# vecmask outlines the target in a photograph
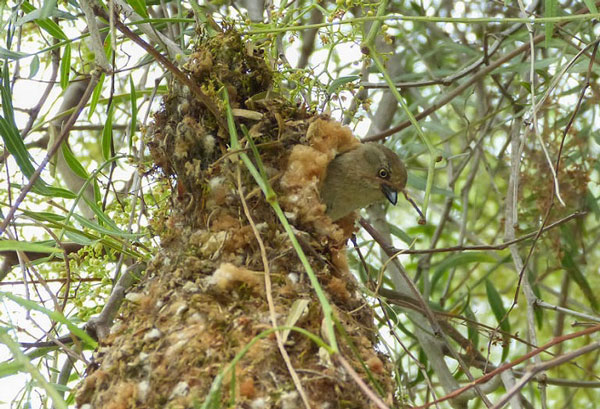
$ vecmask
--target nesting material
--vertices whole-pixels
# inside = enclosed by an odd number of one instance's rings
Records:
[[[319,191],[320,186],[325,178],[327,167],[330,161],[338,155],[352,149],[360,144],[359,140],[354,136],[349,128],[329,119],[318,118],[312,122],[308,129],[306,137],[308,145],[295,145],[289,158],[287,167],[282,177],[281,186],[286,193],[284,200],[286,210],[296,215],[302,223],[311,225],[318,234],[326,236],[338,243],[343,243],[347,238],[353,227],[353,223],[334,223],[325,215],[326,206],[320,201]]]
[[[222,263],[213,274],[210,278],[210,282],[216,286],[220,290],[225,292],[244,284],[258,292],[262,292],[262,283],[261,279],[263,272],[257,272],[241,267],[236,266],[230,263]]]

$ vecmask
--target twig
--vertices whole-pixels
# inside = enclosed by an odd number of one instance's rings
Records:
[[[98,81],[100,74],[100,70],[93,70],[90,81],[78,104],[62,129],[60,136],[56,140],[54,144],[48,150],[47,154],[42,160],[40,164],[30,177],[28,183],[22,189],[19,195],[7,213],[5,218],[0,226],[0,236],[4,233],[8,225],[13,218],[16,211],[25,197],[29,192],[40,176],[42,171],[61,146],[63,141],[68,137],[71,128],[77,119],[79,115],[87,103]]]
[[[393,253],[403,251],[404,254],[425,254],[438,253],[462,251],[477,251],[498,250],[502,250],[513,244],[521,242],[529,239],[534,238],[538,235],[539,231],[535,231],[515,239],[511,240],[495,245],[454,246],[441,248],[414,250],[407,249],[403,250],[392,247],[388,249]],[[576,212],[553,223],[543,227],[542,232],[543,233],[549,230],[565,223],[573,219],[587,215],[587,212]]]
[[[589,352],[600,348],[600,342],[595,342],[578,349],[548,361],[531,366],[527,370],[521,379],[510,389],[506,393],[491,409],[500,409],[510,400],[513,395],[517,393],[533,378],[539,373],[567,362]]]
[[[476,83],[502,65],[519,55],[529,50],[531,44],[527,42],[511,52],[495,60],[489,65],[479,71],[452,91],[441,98],[428,108],[421,112],[415,115],[415,119],[419,120],[426,117],[451,101],[471,86]],[[411,124],[411,120],[406,120],[395,127],[375,135],[362,139],[363,142],[372,141],[378,141],[409,127]],[[545,39],[545,34],[541,34],[533,38],[533,43],[537,44]],[[574,14],[581,14],[590,12],[587,7],[583,7]],[[557,29],[566,23],[560,23],[556,25]]]
[[[215,118],[225,131],[228,128],[223,115],[220,111],[217,102],[213,100],[201,90],[201,88],[169,60],[161,54],[153,47],[132,31],[115,16],[114,21],[116,28],[120,31],[127,37],[137,44],[151,55],[183,84],[187,86],[193,93],[196,97]],[[95,11],[97,15],[108,20],[109,18],[104,10],[100,6],[95,6]]]
[[[560,312],[580,318],[595,322],[600,323],[600,317],[582,313],[569,309],[559,306],[550,304],[538,299],[535,303],[535,306],[546,309]]]
[[[485,382],[494,376],[527,360],[534,356],[535,356],[557,344],[576,338],[594,333],[600,331],[600,325],[597,325],[578,332],[554,338],[549,342],[542,346],[534,350],[511,362],[501,366],[483,376],[475,381],[468,384],[433,402],[428,402],[427,404],[413,408],[414,409],[426,409],[434,404],[454,398],[462,393],[478,384]],[[548,361],[549,362],[553,362],[554,360]]]

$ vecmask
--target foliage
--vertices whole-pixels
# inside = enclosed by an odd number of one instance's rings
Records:
[[[533,4],[525,19],[518,3],[468,2],[283,2],[266,10],[261,21],[251,20],[241,2],[116,2],[129,29],[176,66],[184,66],[200,39],[214,37],[220,26],[239,31],[250,53],[274,68],[273,95],[347,123],[362,139],[382,141],[402,156],[409,169],[408,193],[423,206],[428,223],[422,226],[408,203],[387,210],[387,222],[376,224],[376,208],[362,214],[376,227],[377,235],[361,230],[350,260],[381,330],[380,345],[396,364],[397,398],[408,405],[422,405],[451,392],[434,361],[451,360],[450,373],[459,385],[534,351],[541,353],[513,368],[517,383],[529,366],[563,356],[570,362],[543,367],[547,380],[519,393],[535,407],[587,407],[597,400],[597,352],[576,353],[599,338],[593,330],[567,340],[567,336],[598,322],[600,187],[600,131],[596,122],[599,95],[595,6],[592,2],[561,4],[553,0]],[[1,342],[11,349],[2,350],[1,377],[22,373],[18,393],[1,397],[17,406],[50,404],[47,400],[74,402],[71,390],[84,375],[60,378],[67,354],[52,347],[16,354],[13,343],[63,335],[69,325],[80,325],[100,310],[127,263],[150,260],[159,241],[153,233],[167,223],[177,183],[157,177],[144,139],[171,81],[172,70],[117,29],[101,24],[102,48],[94,47],[86,11],[75,2],[23,1],[2,7],[2,66],[0,131],[4,145],[0,193],[2,224],[3,284],[26,300],[20,303],[3,296]],[[444,330],[447,344],[467,363],[426,352],[418,333],[430,331],[406,312],[425,308],[403,284],[400,267],[388,259],[394,252]],[[73,112],[78,116],[68,135],[70,148],[62,154],[67,167],[82,183],[72,184],[50,152]],[[56,105],[82,77],[89,81],[89,98],[76,100],[65,114]],[[144,23],[171,40],[171,45],[148,35]],[[508,383],[487,396],[495,404],[509,388]],[[74,348],[80,370],[90,354]],[[397,247],[389,254],[379,251],[385,241]],[[261,104],[263,94],[243,97]],[[219,96],[216,89],[201,89],[209,97]],[[195,67],[201,76],[207,55]],[[552,350],[536,349],[552,341]],[[18,250],[21,260],[8,256]]]

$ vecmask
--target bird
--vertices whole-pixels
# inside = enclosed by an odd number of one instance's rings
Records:
[[[321,201],[326,205],[326,214],[334,221],[341,219],[356,210],[386,199],[393,204],[397,204],[398,192],[403,192],[407,181],[407,172],[404,164],[397,154],[382,144],[374,143],[363,143],[350,150],[337,155],[327,166],[325,176],[320,188]]]

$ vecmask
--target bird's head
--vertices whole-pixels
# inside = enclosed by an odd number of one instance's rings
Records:
[[[406,185],[407,179],[407,174],[405,166],[395,152],[380,144],[372,143],[368,143],[361,146],[363,153],[364,160],[361,162],[364,164],[363,171],[363,178],[366,180],[372,189],[376,185],[385,198],[395,206],[397,202],[398,192],[403,191]]]
[[[327,206],[327,214],[334,220],[341,218],[355,210],[386,199],[393,204],[397,203],[398,193],[404,190],[407,180],[407,173],[404,164],[394,152],[381,144],[373,143],[366,143],[339,155],[330,162],[327,168],[326,176],[321,188],[321,198]]]

